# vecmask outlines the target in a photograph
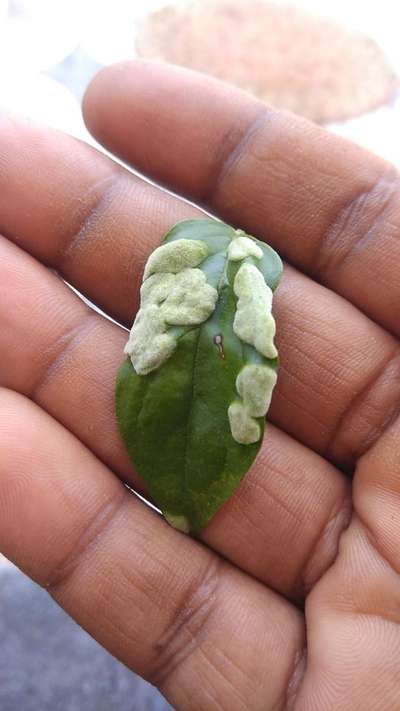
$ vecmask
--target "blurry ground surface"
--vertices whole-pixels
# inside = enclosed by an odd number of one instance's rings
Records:
[[[155,689],[132,673],[104,650],[63,612],[43,590],[2,559],[0,563],[0,711],[7,711],[118,711],[166,711],[171,708]]]
[[[291,4],[279,5],[273,0],[217,0],[197,0],[187,7],[172,0],[170,6],[149,15],[137,39],[136,46],[139,55],[147,59],[163,60],[209,74],[229,82],[253,94],[270,105],[291,111],[323,124],[361,115],[392,100],[399,91],[399,80],[391,68],[380,46],[368,36],[358,32],[349,31],[341,24],[325,18],[320,18]]]
[[[149,13],[160,10],[178,1],[172,0],[104,0],[100,3],[96,0],[41,0],[0,0],[0,108],[24,115],[60,129],[94,144],[83,123],[80,110],[80,100],[88,82],[98,69],[113,62],[135,58],[135,45]],[[291,5],[338,22],[350,32],[361,32],[376,42],[384,52],[394,72],[400,76],[400,44],[398,38],[397,5],[393,0],[382,0],[378,3],[361,3],[356,0],[292,0]],[[389,104],[351,120],[329,124],[330,129],[370,149],[400,167],[400,142],[397,137],[400,120],[400,99],[397,95]],[[279,5],[287,4],[290,0],[275,0]],[[182,5],[189,5],[189,0],[179,0]]]

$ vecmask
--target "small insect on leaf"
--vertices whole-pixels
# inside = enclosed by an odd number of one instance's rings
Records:
[[[214,220],[186,220],[173,227],[147,261],[141,288],[141,302],[124,351],[127,358],[118,371],[116,390],[116,408],[119,430],[133,464],[146,485],[150,495],[171,525],[184,533],[198,534],[236,488],[254,460],[262,442],[266,415],[277,378],[278,356],[274,342],[275,322],[271,312],[273,292],[278,285],[282,272],[282,261],[272,248],[241,231]]]

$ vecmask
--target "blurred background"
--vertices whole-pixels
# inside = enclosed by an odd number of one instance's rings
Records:
[[[398,77],[400,73],[400,44],[397,39],[397,0],[382,0],[378,3],[361,3],[357,0],[295,0],[291,2],[263,2],[259,0],[232,0],[165,3],[157,0],[0,0],[0,108],[23,114],[66,131],[84,140],[91,141],[81,120],[80,101],[89,80],[102,66],[137,56],[154,57],[188,65],[233,81],[270,102],[306,115],[378,153],[396,164],[400,164],[400,143],[397,138],[400,106]]]
[[[366,3],[355,0],[298,0],[291,2],[271,2],[260,0],[206,0],[197,2],[146,0],[0,0],[0,108],[47,124],[94,144],[81,119],[80,102],[88,82],[103,65],[140,56],[170,61],[208,73],[234,83],[277,107],[291,109],[370,149],[395,164],[400,165],[399,123],[400,115],[400,44],[398,40],[397,4],[394,0]],[[0,711],[105,711],[115,707],[122,711],[149,711],[170,708],[157,692],[116,662],[57,608],[47,596],[0,555]]]

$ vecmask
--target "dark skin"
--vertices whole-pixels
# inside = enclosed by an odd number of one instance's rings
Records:
[[[400,314],[400,206],[398,173],[384,161],[294,116],[269,109],[247,95],[200,75],[156,64],[132,63],[104,69],[88,89],[83,108],[88,128],[105,147],[144,174],[275,247],[288,263],[274,305],[282,365],[261,454],[242,484],[203,534],[203,545],[175,531],[124,488],[121,479],[142,490],[116,432],[113,399],[114,380],[127,332],[89,309],[63,282],[60,275],[125,327],[132,323],[143,263],[172,223],[201,214],[199,209],[141,180],[92,148],[53,131],[2,117],[0,137],[0,434],[0,546],[4,554],[41,585],[108,650],[159,687],[176,708],[198,710],[393,711],[399,707],[400,601]]]

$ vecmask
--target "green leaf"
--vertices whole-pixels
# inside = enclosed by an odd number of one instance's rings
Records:
[[[195,240],[207,244],[208,254],[197,267],[205,274],[207,281],[218,293],[215,309],[205,321],[196,325],[172,325],[166,330],[176,338],[176,347],[161,364],[145,374],[138,374],[129,358],[123,363],[118,372],[116,390],[116,408],[119,430],[130,457],[154,501],[173,526],[197,535],[236,488],[254,460],[261,445],[265,417],[252,418],[259,425],[260,437],[256,442],[241,444],[233,438],[228,410],[232,403],[241,402],[235,379],[246,364],[265,365],[276,371],[279,359],[266,358],[251,345],[238,337],[233,328],[237,304],[234,288],[235,275],[244,263],[255,265],[263,276],[266,284],[273,290],[277,287],[282,271],[281,258],[267,245],[251,238],[262,250],[262,258],[248,257],[234,262],[228,259],[228,247],[239,234],[232,227],[214,220],[188,220],[178,224],[165,236],[163,245],[179,240]]]

